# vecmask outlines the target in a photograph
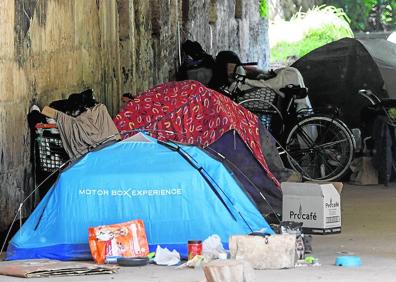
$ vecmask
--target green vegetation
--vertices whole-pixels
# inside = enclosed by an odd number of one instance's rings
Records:
[[[338,7],[342,7],[345,12],[351,19],[351,26],[352,30],[357,31],[379,31],[396,29],[396,1],[394,0],[389,1],[379,0],[325,0],[324,3]]]
[[[268,5],[267,0],[260,0],[259,3],[259,12],[261,17],[263,18],[267,18],[268,14]]]
[[[392,121],[395,121],[396,119],[396,108],[393,107],[388,109],[388,114],[391,120],[392,118]]]
[[[276,24],[270,28],[271,62],[285,62],[287,58],[293,56],[300,57],[319,47],[336,40],[346,37],[353,37],[353,33],[349,25],[349,19],[342,10],[331,6],[320,6],[309,9],[306,13],[300,12],[293,16],[290,21]]]

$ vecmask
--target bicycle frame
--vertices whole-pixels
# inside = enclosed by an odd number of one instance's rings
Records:
[[[285,95],[275,97],[282,97],[282,106],[279,108],[273,103],[264,98],[256,97],[249,99],[249,91],[241,90],[242,86],[248,78],[238,64],[234,70],[232,87],[222,89],[223,93],[236,102],[250,109],[258,106],[263,107],[252,111],[259,116],[269,116],[272,124],[274,115],[280,116],[281,122],[280,129],[278,134],[274,132],[274,127],[271,132],[275,138],[277,145],[280,154],[287,156],[287,161],[291,167],[301,173],[305,179],[312,180],[320,180],[327,181],[336,179],[342,176],[348,168],[351,161],[356,144],[352,133],[346,125],[338,118],[339,114],[338,109],[324,112],[310,109],[302,109],[298,110],[296,103],[296,99],[301,99],[306,97],[307,93],[306,89],[295,85],[289,85],[279,90]],[[249,100],[263,102],[249,107]],[[307,160],[312,160],[313,163],[307,165]],[[247,99],[240,100],[246,94]],[[264,90],[263,95],[267,94]]]
[[[362,89],[358,91],[358,95],[359,94],[364,97],[370,102],[371,106],[376,107],[381,110],[384,115],[385,115],[387,119],[387,123],[391,126],[396,127],[396,118],[393,113],[391,117],[390,111],[387,110],[391,108],[396,108],[396,99],[381,99],[370,90],[368,89]]]

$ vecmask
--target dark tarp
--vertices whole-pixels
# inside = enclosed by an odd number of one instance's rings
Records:
[[[390,98],[396,98],[396,44],[384,39],[368,39],[366,40],[360,40],[360,41],[373,58],[378,67],[385,85],[385,88]]]
[[[341,108],[343,114],[342,119],[351,127],[359,127],[360,123],[360,116],[362,109],[369,103],[366,99],[357,94],[359,89],[370,89],[380,97],[391,97],[396,98],[396,45],[388,41],[380,39],[370,40],[358,40],[349,38],[345,38],[325,45],[312,51],[295,62],[292,66],[296,68],[300,71],[309,90],[309,96],[314,108],[330,104],[335,105]]]

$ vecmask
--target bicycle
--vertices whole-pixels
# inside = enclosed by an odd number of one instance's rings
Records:
[[[393,127],[396,127],[396,99],[388,98],[381,99],[370,90],[368,89],[360,89],[357,93],[364,97],[369,101],[370,105],[369,110],[370,110],[386,117],[386,120],[389,125]]]
[[[287,85],[280,90],[284,94],[282,99],[272,88],[253,88],[246,90],[240,90],[248,77],[243,70],[249,63],[236,65],[233,74],[233,85],[229,88],[222,88],[221,91],[235,102],[243,106],[258,116],[259,120],[273,135],[279,146],[280,154],[286,155],[286,161],[292,169],[300,173],[305,180],[316,181],[332,181],[340,179],[347,171],[354,157],[355,140],[351,131],[339,118],[339,110],[328,107],[326,111],[314,111],[310,109],[296,109],[296,100],[305,98],[308,94],[307,89],[294,85]]]
[[[362,89],[357,92],[359,94],[368,100],[369,104],[365,109],[364,114],[366,121],[363,121],[364,127],[364,142],[365,154],[371,157],[374,165],[378,173],[378,181],[386,186],[388,186],[392,176],[396,173],[396,163],[395,159],[396,155],[394,148],[396,138],[395,134],[396,122],[396,99],[388,98],[381,98],[374,94],[371,90],[366,89]]]

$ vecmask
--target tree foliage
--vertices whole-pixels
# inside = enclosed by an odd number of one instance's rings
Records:
[[[270,38],[272,47],[270,56],[271,62],[285,62],[290,57],[301,57],[313,50],[330,42],[346,37],[354,37],[353,33],[349,25],[349,19],[342,9],[331,6],[314,7],[306,12],[298,12],[289,21],[278,23],[270,27]]]
[[[259,12],[261,17],[263,18],[267,18],[268,14],[268,5],[267,0],[260,0],[259,3]]]
[[[327,0],[322,1],[328,5],[332,5],[343,9],[351,20],[351,28],[355,31],[384,31],[391,30],[396,28],[396,1],[394,0]]]

